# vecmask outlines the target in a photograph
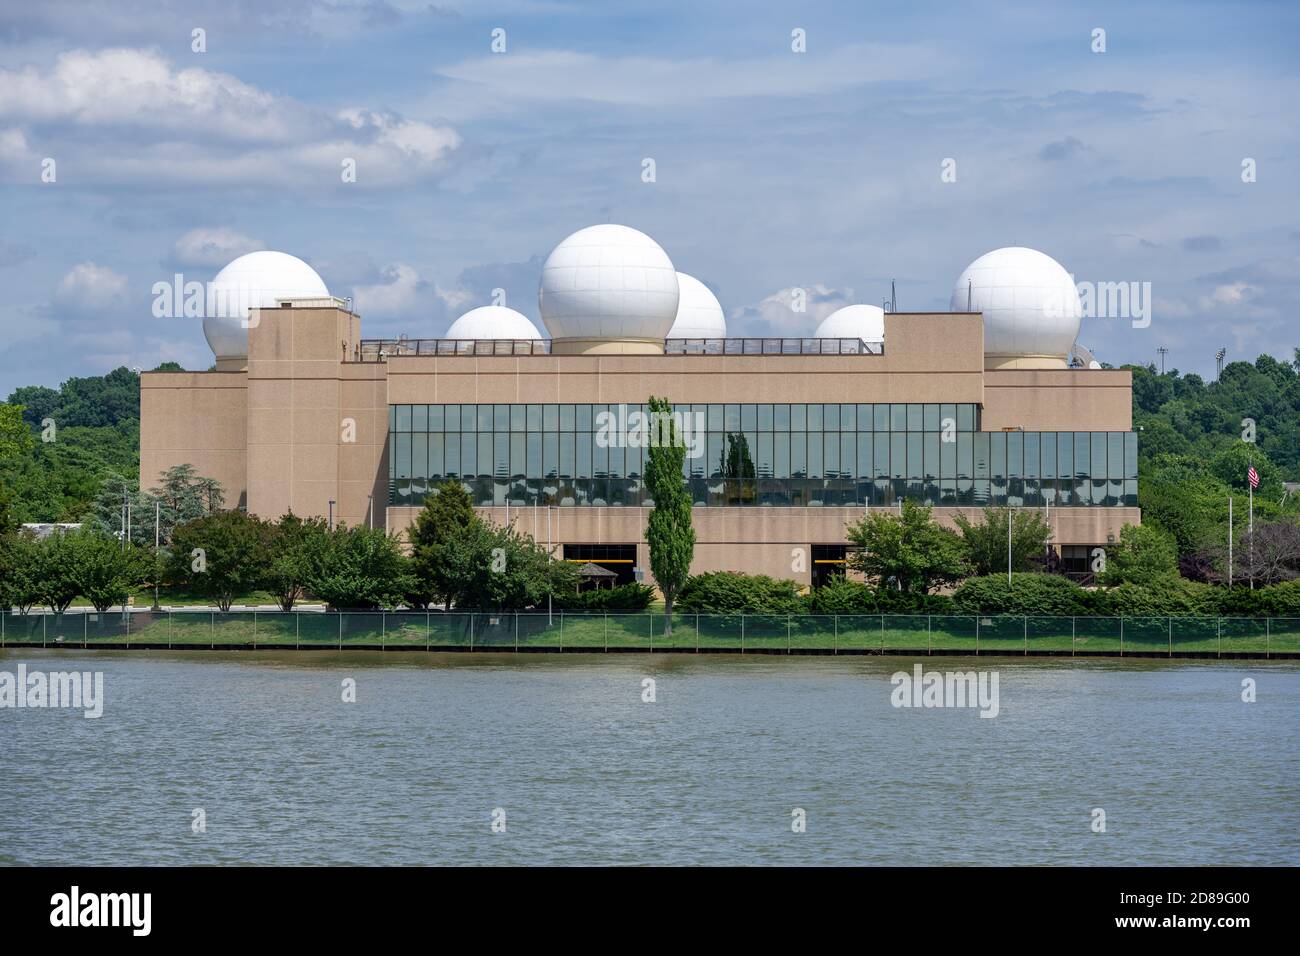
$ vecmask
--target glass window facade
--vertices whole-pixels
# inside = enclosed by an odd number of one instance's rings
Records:
[[[686,457],[683,473],[696,506],[889,506],[902,497],[938,506],[1137,506],[1137,434],[1132,432],[980,432],[980,407],[967,404],[700,404],[676,407],[702,429],[691,438],[699,455]],[[450,478],[463,481],[477,505],[651,506],[644,484],[645,448],[637,447],[623,423],[646,406],[573,404],[488,405],[392,405],[389,416],[390,504],[417,507],[435,484]]]

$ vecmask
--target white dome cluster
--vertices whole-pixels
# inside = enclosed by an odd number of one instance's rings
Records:
[[[721,305],[710,289],[699,280],[687,274],[678,271],[679,301],[675,320],[666,337],[672,339],[710,339],[725,338],[727,333],[725,316]]]
[[[955,312],[982,312],[984,320],[984,347],[987,365],[1033,365],[1036,360],[1064,365],[1079,332],[1082,309],[1074,279],[1055,259],[1035,250],[1022,247],[1006,247],[989,252],[975,260],[961,273],[952,291],[950,309]]]
[[[526,316],[516,310],[501,306],[483,306],[467,312],[454,321],[443,338],[461,340],[537,340],[542,338],[538,329]]]
[[[667,254],[653,239],[638,231],[622,225],[602,224],[584,228],[567,237],[552,251],[543,266],[539,292],[539,309],[543,321],[553,340],[637,341],[662,345],[679,312],[679,284],[677,274]]]
[[[839,309],[827,316],[819,325],[814,333],[815,338],[824,339],[840,338],[845,339],[851,338],[873,343],[884,342],[884,311],[881,307],[867,304],[854,304]]]
[[[217,359],[239,359],[248,356],[248,315],[250,309],[275,307],[279,299],[329,297],[329,292],[320,276],[304,261],[286,253],[266,250],[240,256],[222,268],[209,285],[202,330]]]

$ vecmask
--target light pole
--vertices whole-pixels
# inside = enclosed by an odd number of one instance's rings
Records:
[[[551,516],[551,505],[548,504],[547,509],[548,556],[548,562],[554,560],[553,555],[553,546]],[[553,604],[551,590],[548,582],[548,626],[553,625]]]
[[[368,507],[367,528],[373,528],[373,493],[368,495]]]
[[[1008,503],[1007,511],[1008,525],[1007,562],[1008,585],[1011,586],[1012,564],[1012,520],[1013,514],[1011,505]]]
[[[328,529],[332,531],[334,526],[334,507],[337,502],[331,498],[328,502]]]
[[[157,568],[160,543],[160,502],[155,500],[155,564],[153,576],[155,580],[154,585],[154,601],[151,611],[156,613],[160,610],[158,578]]]

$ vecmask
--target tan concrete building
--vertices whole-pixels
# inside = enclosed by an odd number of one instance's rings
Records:
[[[694,497],[695,571],[734,569],[809,582],[843,560],[846,522],[909,497],[934,505],[939,521],[992,504],[1042,509],[1065,561],[1082,570],[1087,550],[1114,540],[1125,523],[1137,523],[1136,442],[1132,422],[1129,372],[1070,366],[1067,358],[1021,360],[985,356],[986,319],[980,312],[884,313],[882,339],[698,339],[636,337],[636,349],[605,347],[588,334],[542,339],[368,341],[347,302],[327,297],[294,298],[250,312],[246,355],[220,355],[214,372],[146,372],[142,377],[141,482],[148,489],[165,468],[186,462],[224,485],[228,503],[269,518],[288,512],[404,531],[433,485],[450,477],[464,482],[487,517],[515,525],[569,560],[591,560],[627,577],[649,566],[644,534],[649,507],[643,488],[644,449],[635,446],[636,413],[651,396],[667,397],[684,416],[694,442],[684,477]]]

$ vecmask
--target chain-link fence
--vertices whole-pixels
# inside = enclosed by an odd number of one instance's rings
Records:
[[[961,654],[987,655],[1300,656],[1300,618],[1103,617],[886,615],[675,614],[582,612],[477,613],[430,611],[319,612],[168,610],[134,609],[104,613],[74,610],[58,615],[44,612],[0,614],[0,647],[251,648],[518,651],[683,651],[688,652]]]

